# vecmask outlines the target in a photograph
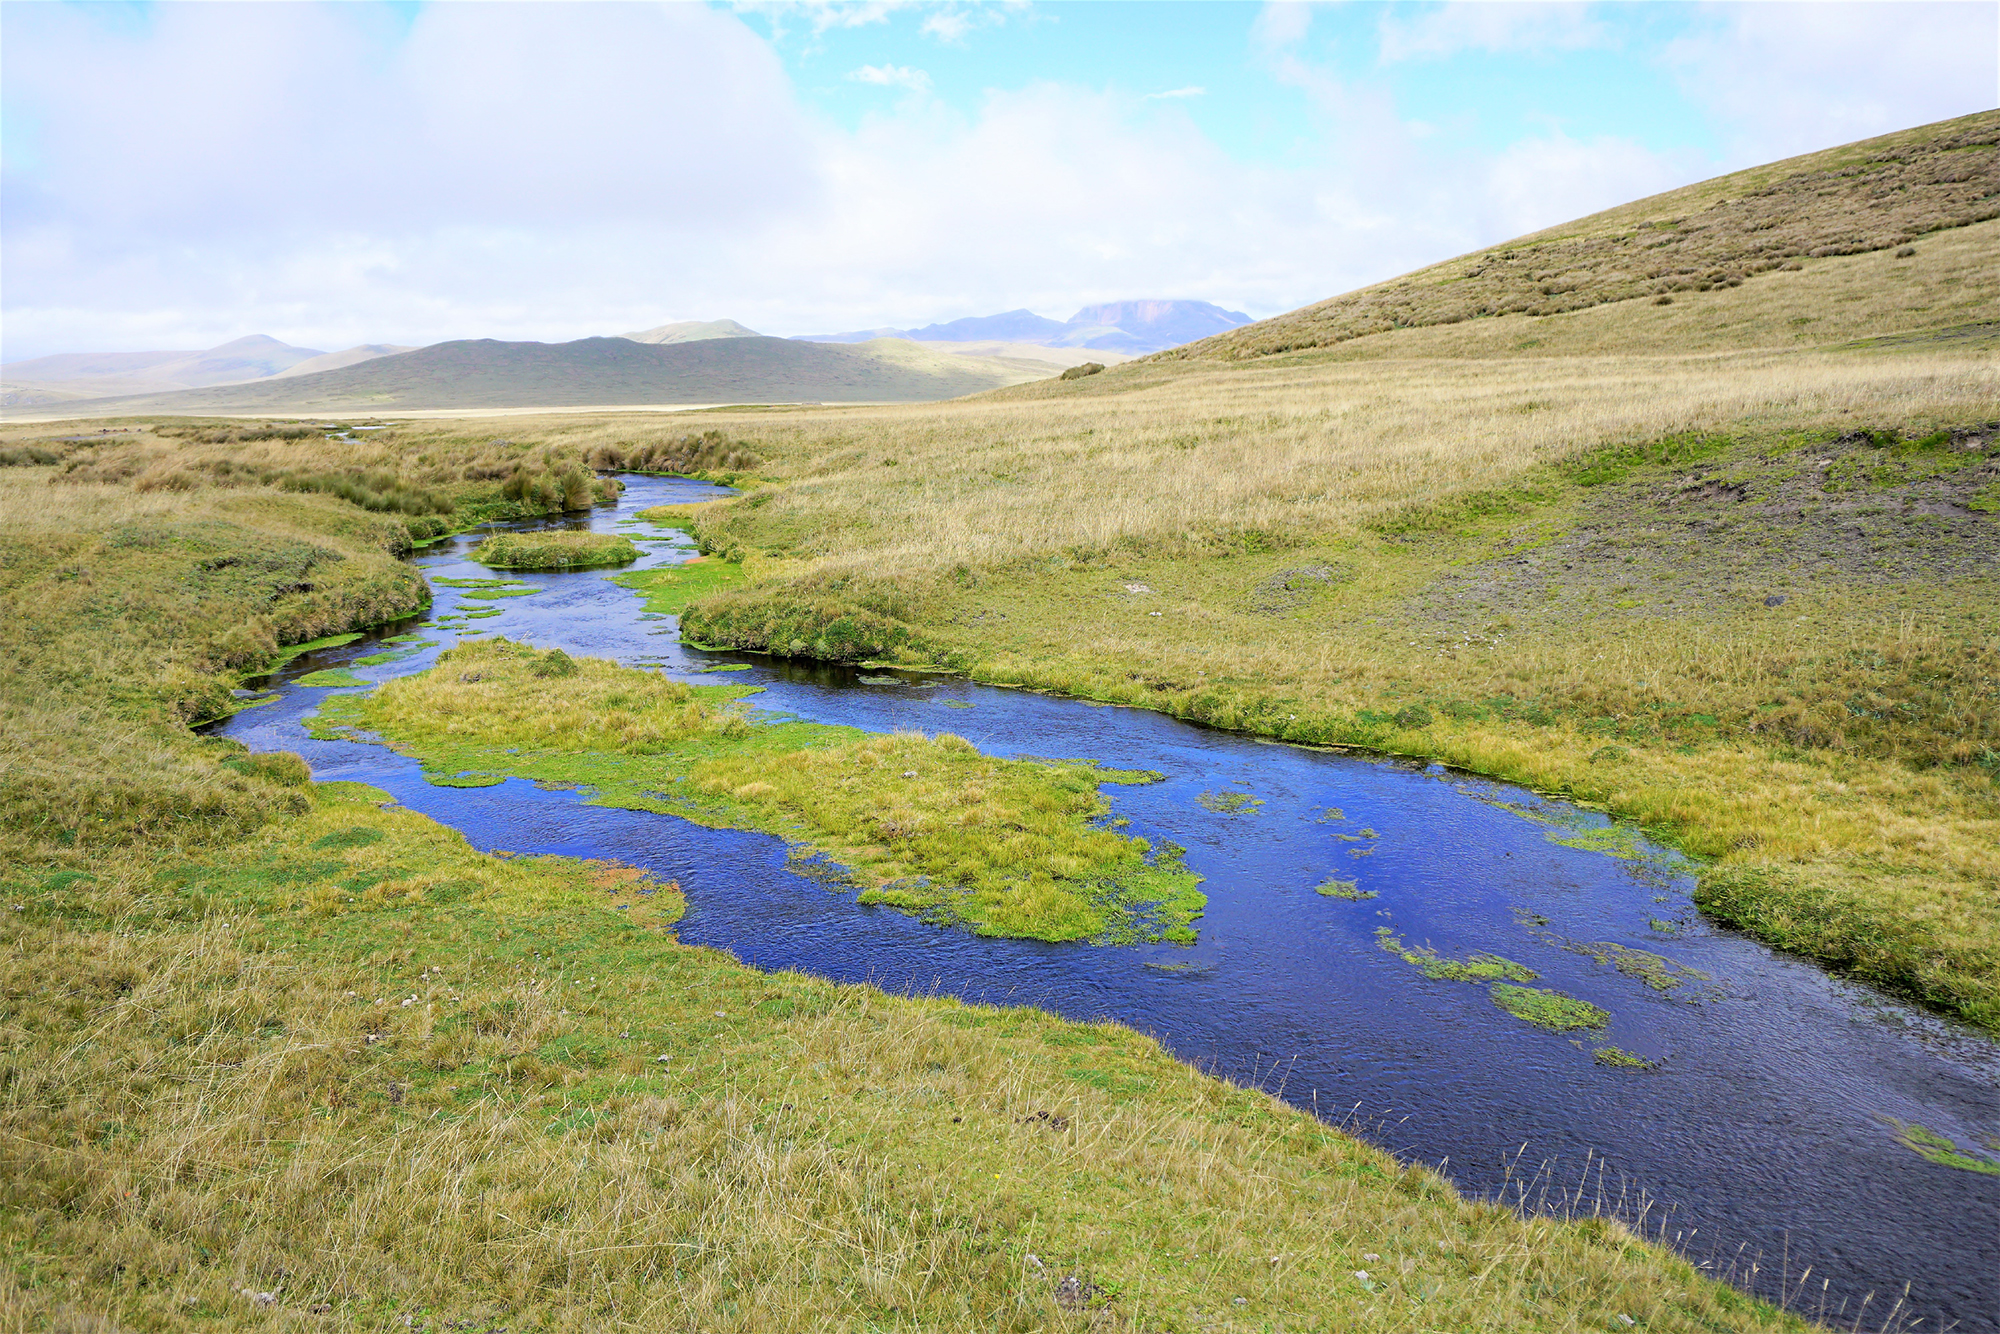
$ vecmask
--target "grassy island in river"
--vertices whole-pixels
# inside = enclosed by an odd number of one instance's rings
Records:
[[[888,905],[987,934],[1057,940],[1192,939],[1204,900],[1177,854],[1093,823],[1108,810],[1098,785],[1153,781],[1158,775],[1098,768],[1084,761],[996,760],[953,734],[873,733],[794,720],[757,721],[737,705],[753,690],[735,685],[691,686],[656,673],[496,639],[451,649],[427,672],[390,682],[372,693],[328,698],[314,727],[325,736],[360,728],[421,759],[433,782],[476,786],[515,776],[587,788],[598,803],[672,814],[712,824],[763,830],[840,861],[865,887],[860,901]]]

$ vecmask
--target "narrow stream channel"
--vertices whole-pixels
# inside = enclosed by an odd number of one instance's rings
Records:
[[[354,668],[352,660],[394,647],[372,638],[296,660],[273,682],[282,696],[216,727],[257,750],[296,750],[321,778],[371,782],[486,849],[616,858],[680,881],[691,905],[678,934],[759,966],[1126,1022],[1214,1074],[1263,1087],[1448,1175],[1465,1191],[1531,1207],[1613,1212],[1731,1281],[1811,1315],[1878,1329],[1900,1298],[1895,1327],[2000,1331],[2000,1177],[1933,1163],[1900,1144],[1888,1119],[1919,1125],[1972,1150],[2000,1134],[2000,1044],[1704,922],[1692,907],[1690,872],[1669,852],[1600,832],[1608,822],[1519,789],[1417,766],[1315,752],[1192,726],[1160,715],[988,687],[926,673],[849,670],[682,649],[674,619],[643,615],[638,597],[594,572],[518,574],[537,594],[463,605],[502,613],[469,624],[492,635],[763,689],[758,706],[832,724],[958,733],[989,753],[1075,757],[1166,774],[1161,784],[1106,789],[1133,834],[1183,845],[1210,901],[1197,944],[1116,947],[985,939],[854,902],[855,890],[796,873],[778,839],[603,807],[520,780],[475,790],[429,786],[414,763],[379,745],[309,740],[301,725],[327,691],[290,684],[306,672],[343,665],[371,682],[425,669],[454,635],[429,629],[426,646],[395,662]],[[1433,979],[1379,942],[1379,927],[1454,960],[1485,951],[1529,966],[1550,986],[1610,1012],[1602,1033],[1546,1033],[1497,1008],[1483,984]],[[648,506],[727,494],[703,483],[631,476],[622,502],[560,525],[653,536],[631,516]],[[480,578],[494,573],[466,559],[482,534],[466,534],[420,557],[427,575]],[[678,535],[659,533],[636,568],[685,560],[694,552]],[[1604,1065],[1592,1052],[1610,1045],[1655,1064],[1650,1070]],[[1315,892],[1331,876],[1375,897],[1343,900]],[[434,617],[460,609],[460,591],[438,585]],[[726,677],[693,674],[724,664],[747,665]]]

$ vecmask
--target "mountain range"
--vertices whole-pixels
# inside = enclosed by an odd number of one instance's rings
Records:
[[[1250,324],[1250,316],[1199,300],[1132,300],[1085,307],[1064,323],[1023,308],[991,316],[966,318],[909,329],[883,328],[834,334],[799,336],[802,341],[856,343],[884,337],[924,342],[993,341],[1109,351],[1135,356],[1160,351]]]
[[[1023,310],[906,330],[871,331],[802,339],[772,339],[733,320],[683,321],[620,335],[555,344],[463,339],[422,348],[370,343],[330,353],[255,334],[206,350],[52,355],[0,366],[0,407],[20,411],[260,411],[624,405],[680,403],[931,400],[1040,379],[1090,359],[1113,365],[1142,353],[1240,327],[1249,318],[1202,301],[1129,301],[1086,308],[1064,323]],[[667,349],[702,349],[661,356]]]

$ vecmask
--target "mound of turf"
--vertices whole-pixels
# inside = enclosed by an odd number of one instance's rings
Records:
[[[569,569],[624,564],[636,559],[640,553],[635,545],[623,535],[565,531],[527,533],[502,533],[486,539],[473,554],[473,559],[490,567],[512,569]]]

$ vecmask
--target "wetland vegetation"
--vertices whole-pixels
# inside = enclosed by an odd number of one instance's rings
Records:
[[[1152,782],[1158,775],[1101,769],[1085,763],[994,759],[951,733],[878,735],[795,720],[759,720],[743,706],[753,691],[734,685],[691,686],[656,673],[496,639],[448,650],[428,672],[397,679],[368,694],[331,697],[321,708],[317,731],[374,734],[422,760],[433,782],[476,786],[514,776],[585,788],[596,802],[772,833],[839,862],[865,887],[860,902],[884,904],[987,934],[1055,940],[1192,939],[1204,900],[1173,847],[1159,849],[1104,826],[1100,784]]]
[[[629,538],[621,535],[562,531],[497,533],[482,542],[473,559],[494,568],[537,570],[586,568],[626,564],[638,559],[639,551]]]

